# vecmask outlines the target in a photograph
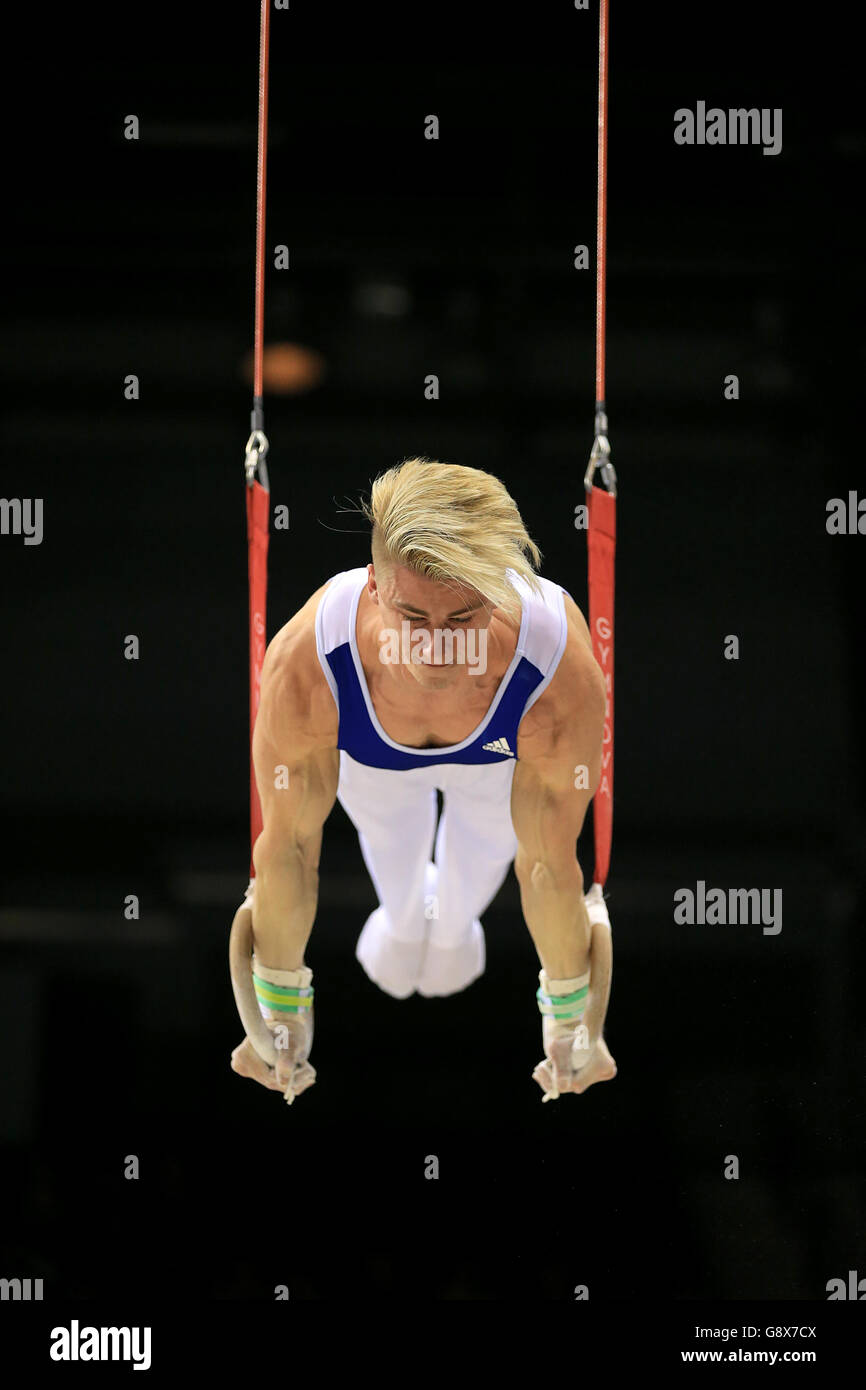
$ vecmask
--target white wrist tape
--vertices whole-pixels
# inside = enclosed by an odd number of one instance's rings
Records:
[[[312,987],[313,970],[305,966],[292,971],[260,965],[254,953],[252,959],[252,973],[255,992],[261,1014],[267,1022],[299,1027],[308,1032],[310,1042],[312,1035],[312,1014],[314,991]]]
[[[253,952],[252,961],[253,973],[270,983],[284,987],[298,987],[306,989],[312,984],[313,972],[311,968],[305,966],[295,970],[285,970],[263,966]]]
[[[586,1006],[590,972],[586,972],[580,976],[560,979],[550,979],[543,968],[539,972],[540,986],[536,994],[539,1011],[543,1015],[545,1024],[552,1022],[573,1028],[582,1019]]]
[[[561,979],[553,979],[547,976],[543,968],[539,973],[539,981],[545,994],[552,995],[566,995],[577,991],[588,985],[590,980],[590,972],[588,971],[580,976]]]

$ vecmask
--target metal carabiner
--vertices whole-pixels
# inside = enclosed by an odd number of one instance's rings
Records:
[[[584,478],[584,485],[587,492],[591,491],[593,484],[593,479],[596,469],[600,465],[601,478],[611,496],[616,497],[617,493],[616,484],[616,473],[610,458],[610,447],[609,442],[605,434],[597,434],[595,438],[586,472]]]
[[[266,489],[268,488],[268,478],[265,460],[269,446],[267,438],[262,430],[254,430],[248,439],[245,452],[245,471],[247,486],[252,486],[256,479],[256,473],[259,472],[259,480]]]

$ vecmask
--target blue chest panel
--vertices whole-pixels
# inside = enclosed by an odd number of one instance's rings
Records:
[[[509,754],[498,749],[486,749],[482,746],[503,739],[516,758],[517,732],[527,701],[543,678],[542,672],[523,656],[508,679],[504,690],[497,691],[498,700],[492,717],[485,720],[483,731],[464,747],[421,752],[400,746],[395,748],[381,737],[370,716],[353,659],[350,643],[346,642],[327,654],[327,659],[339,691],[339,722],[338,747],[359,763],[392,770],[405,770],[445,763],[486,764],[508,760]]]

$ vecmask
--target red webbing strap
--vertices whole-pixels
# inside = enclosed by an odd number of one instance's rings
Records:
[[[267,560],[269,537],[269,492],[257,481],[246,489],[247,532],[248,542],[250,721],[250,822],[251,844],[250,879],[254,878],[255,872],[252,860],[252,849],[263,827],[262,812],[255,777],[252,754],[252,737],[260,699],[261,675],[266,647]]]
[[[245,459],[249,600],[250,754],[250,831],[251,835],[250,880],[255,877],[252,852],[263,827],[262,811],[256,782],[252,750],[253,733],[260,699],[262,670],[266,647],[267,560],[269,537],[269,487],[265,460],[268,448],[263,415],[263,370],[266,196],[270,19],[271,0],[261,0],[260,20],[255,282],[254,345],[252,433],[248,441]]]
[[[597,252],[596,277],[596,409],[605,402],[606,281],[606,200],[607,178],[607,113],[608,109],[607,88],[608,62],[608,0],[600,0],[597,138]]]
[[[604,724],[601,778],[593,800],[593,820],[595,855],[594,881],[604,887],[609,869],[611,853],[613,809],[614,655],[614,603],[616,524],[616,497],[594,485],[588,493],[589,522],[588,529],[588,576],[590,629],[594,654],[604,674],[607,697],[607,707]]]
[[[265,231],[267,168],[268,96],[270,29],[270,0],[261,0],[260,26],[257,175],[256,255],[255,260],[255,327],[254,350],[254,409],[261,411],[263,391],[263,343],[265,268]],[[261,419],[254,421],[254,427],[262,428]]]
[[[599,17],[597,184],[596,369],[595,439],[585,480],[588,508],[588,577],[590,628],[594,655],[604,674],[608,706],[604,723],[601,778],[593,800],[593,818],[595,853],[594,882],[603,888],[608,874],[611,854],[613,810],[614,656],[614,575],[616,532],[616,474],[611,463],[605,395],[606,306],[606,238],[608,71],[608,0],[600,0]],[[608,492],[592,483],[593,474],[598,466]]]

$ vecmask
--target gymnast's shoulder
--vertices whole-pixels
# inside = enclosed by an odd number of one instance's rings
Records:
[[[549,753],[582,728],[584,734],[597,729],[600,735],[606,704],[605,679],[600,666],[593,655],[590,632],[582,612],[569,595],[563,594],[567,628],[565,648],[549,685],[524,716],[519,729],[519,756],[529,757]]]
[[[317,744],[336,747],[338,728],[338,714],[334,699],[318,658],[315,625],[317,609],[328,581],[317,589],[271,640],[267,648],[262,670],[261,699],[258,718],[271,718],[284,727],[290,722],[295,736],[304,733]]]

